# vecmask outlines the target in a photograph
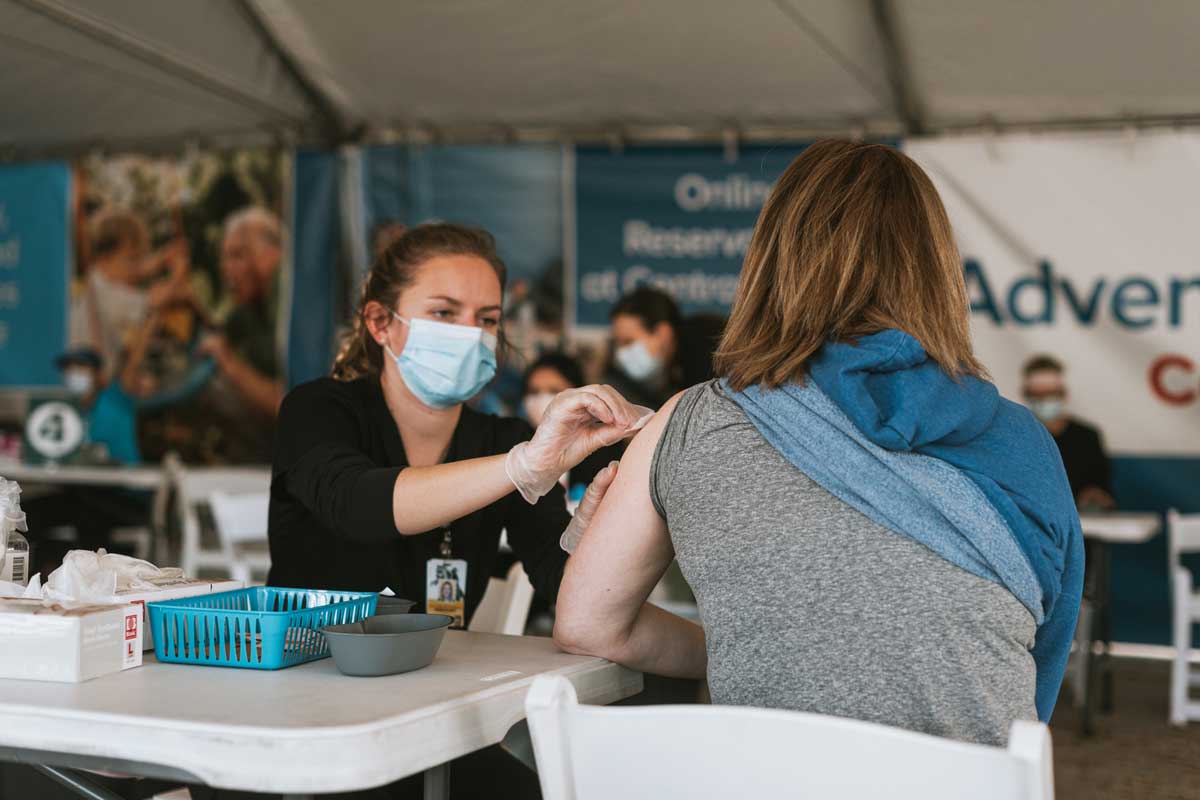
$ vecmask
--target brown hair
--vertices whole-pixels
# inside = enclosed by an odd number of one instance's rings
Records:
[[[497,254],[494,237],[483,229],[448,223],[426,223],[408,229],[390,245],[374,262],[364,282],[352,329],[344,338],[332,370],[332,378],[345,381],[379,374],[383,364],[383,349],[372,337],[366,323],[365,314],[367,305],[374,300],[389,309],[394,309],[401,293],[415,281],[417,271],[422,264],[432,258],[444,255],[465,255],[476,256],[488,262],[496,272],[503,292],[506,278],[506,266]]]
[[[756,384],[771,388],[805,379],[807,361],[829,340],[848,341],[892,327],[912,335],[936,363],[953,376],[987,374],[972,352],[969,325],[969,303],[959,257],[946,213],[934,186],[917,163],[888,145],[827,140],[814,143],[792,162],[779,179],[760,214],[743,265],[730,318],[714,358],[716,371],[737,391]]]
[[[120,249],[123,245],[130,243],[145,248],[149,248],[150,238],[148,228],[139,216],[128,211],[110,209],[99,212],[92,221],[90,227],[90,258],[102,258]]]

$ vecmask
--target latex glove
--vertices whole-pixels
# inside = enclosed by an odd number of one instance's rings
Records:
[[[560,392],[549,405],[532,439],[518,444],[510,450],[505,462],[506,473],[526,501],[533,504],[551,489],[562,475],[599,448],[616,443],[641,427],[652,415],[652,410],[631,404],[611,387],[604,385],[592,385]]]
[[[569,553],[573,553],[581,540],[603,498],[617,474],[619,462],[613,461],[596,475],[580,502],[571,521],[560,538],[560,548]]]

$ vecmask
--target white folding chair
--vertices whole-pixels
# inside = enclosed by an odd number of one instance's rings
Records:
[[[534,591],[519,561],[511,567],[505,579],[491,578],[484,596],[468,627],[470,631],[511,635],[522,635],[525,631]]]
[[[265,576],[270,567],[270,559],[267,547],[268,513],[270,496],[268,491],[233,494],[223,491],[215,491],[209,497],[209,503],[222,551],[232,578],[250,584],[255,575]]]
[[[1200,514],[1182,515],[1175,508],[1167,512],[1168,536],[1168,567],[1171,578],[1173,604],[1173,645],[1175,650],[1171,679],[1170,722],[1175,725],[1185,725],[1190,720],[1200,720],[1200,702],[1191,700],[1189,689],[1200,685],[1200,671],[1193,671],[1190,664],[1193,626],[1200,621],[1200,592],[1195,592],[1191,571],[1183,566],[1181,557],[1183,553],[1200,552]]]
[[[253,525],[232,524],[237,531],[230,539],[223,531],[212,502],[214,495],[222,494],[228,497],[257,497],[252,501],[234,503],[237,512],[231,512],[231,517],[240,517],[244,509],[265,508],[263,497],[269,497],[271,470],[265,467],[189,468],[174,460],[167,467],[175,494],[176,511],[182,533],[182,540],[180,564],[186,575],[198,576],[201,570],[224,572],[236,579],[244,579],[235,570],[244,575],[247,569],[269,569],[269,558],[264,550],[248,549],[245,545],[254,540],[266,541],[267,523],[265,510],[262,511],[258,531],[252,535],[248,531]],[[208,504],[213,513],[217,536],[216,547],[207,546],[202,539],[198,506],[202,503]]]
[[[613,708],[579,705],[573,685],[560,675],[536,678],[525,701],[544,800],[597,800],[607,798],[659,800],[672,797],[781,797],[913,800],[1052,800],[1054,792],[1049,729],[1042,723],[1014,721],[1007,749],[964,743],[860,721],[798,712],[726,706],[656,706]]]

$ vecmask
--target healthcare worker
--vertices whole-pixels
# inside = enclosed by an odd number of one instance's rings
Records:
[[[478,229],[442,223],[410,227],[377,258],[365,282],[355,322],[329,376],[294,388],[283,401],[278,422],[269,518],[270,585],[376,591],[386,588],[466,624],[481,600],[495,564],[502,528],[537,592],[553,602],[566,560],[558,541],[570,521],[558,477],[594,451],[626,437],[638,421],[638,412],[609,386],[588,386],[560,393],[548,407],[535,434],[525,421],[480,414],[464,404],[493,377],[503,336],[501,314],[505,269],[490,234]],[[594,506],[590,494],[577,510],[576,528],[585,523]],[[440,589],[448,579],[459,585],[453,600],[444,600]]]
[[[610,311],[613,348],[612,361],[604,378],[630,401],[657,409],[671,396],[680,390],[713,378],[713,354],[725,324],[724,317],[706,312],[684,317],[675,301],[665,292],[649,286],[642,286],[623,296]]]

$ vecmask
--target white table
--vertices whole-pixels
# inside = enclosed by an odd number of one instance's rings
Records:
[[[1159,532],[1161,524],[1160,514],[1144,512],[1107,512],[1103,513],[1086,513],[1079,515],[1084,536],[1091,539],[1112,543],[1136,544],[1150,540]]]
[[[151,656],[142,667],[77,685],[0,680],[0,759],[121,771],[239,790],[303,795],[370,789],[426,770],[426,796],[448,796],[447,762],[500,742],[512,726],[523,719],[525,694],[537,674],[558,674],[570,679],[584,703],[608,704],[636,694],[642,690],[642,675],[600,659],[561,654],[549,639],[449,631],[434,664],[421,671],[382,678],[352,678],[340,675],[331,659],[273,672],[157,663]]]
[[[129,489],[158,490],[164,483],[164,471],[156,467],[130,466],[66,466],[30,465],[0,459],[0,476],[23,484],[80,485],[110,486]]]

